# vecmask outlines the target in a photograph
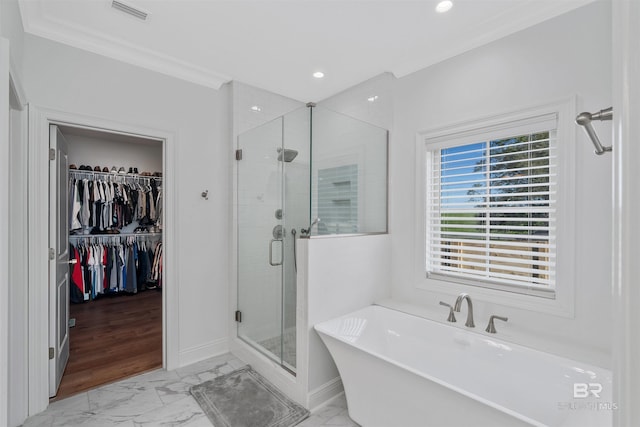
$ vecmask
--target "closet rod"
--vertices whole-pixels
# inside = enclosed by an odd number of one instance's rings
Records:
[[[604,121],[607,120],[612,120],[613,116],[613,108],[609,107],[595,113],[583,112],[576,117],[576,123],[584,127],[584,129],[595,147],[595,154],[600,155],[612,151],[612,146],[603,146],[591,124],[591,121],[596,120]]]
[[[162,182],[162,177],[137,175],[106,172],[100,172],[80,170],[73,169],[69,169],[70,175],[77,176],[96,177],[115,178],[115,179],[119,178],[127,180],[141,181],[139,180],[149,181],[152,179]]]
[[[86,238],[106,238],[129,237],[147,237],[160,236],[164,233],[160,232],[146,232],[144,233],[130,233],[108,234],[98,234],[82,235],[78,234],[74,235],[69,235],[69,238],[79,239]]]

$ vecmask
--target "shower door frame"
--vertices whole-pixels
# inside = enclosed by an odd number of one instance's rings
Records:
[[[284,136],[284,115],[244,132],[236,137],[236,160],[234,170],[234,215],[235,261],[236,284],[235,337],[245,343],[292,375],[296,377],[296,367],[285,362],[284,349],[285,310],[286,254],[289,250],[288,245],[288,234],[286,218],[286,213],[278,218],[274,211],[278,210],[282,213],[286,210],[285,161],[281,161],[279,156],[281,151],[283,160],[285,147]],[[278,267],[278,278],[276,283],[267,273],[266,282],[274,288],[279,287],[279,294],[276,300],[279,305],[279,335],[260,340],[255,334],[251,337],[251,330],[241,333],[242,324],[244,320],[242,298],[246,287],[256,283],[241,283],[242,276],[240,270],[243,264],[240,255],[243,240],[241,236],[240,212],[237,208],[242,184],[241,167],[249,149],[259,151],[259,146],[250,147],[251,141],[241,144],[241,137],[270,124],[279,125],[279,141],[271,147],[267,147],[266,154],[260,151],[258,156],[271,161],[271,154],[273,159],[266,172],[271,175],[275,172],[277,178],[275,199],[276,203],[268,199],[269,183],[260,200],[268,206],[272,203],[278,206],[264,214],[273,215],[268,225],[274,224],[274,229],[280,226],[284,233],[280,239],[274,233],[271,240],[263,242],[260,234],[257,238],[257,245],[268,244],[268,257],[264,261],[264,267]],[[280,336],[279,350],[274,351],[263,344],[266,339],[272,339]],[[276,252],[280,253],[279,264],[274,263],[274,258],[278,263]],[[272,147],[274,152],[269,153]],[[261,162],[257,166],[263,166]],[[260,257],[256,260],[260,262]]]

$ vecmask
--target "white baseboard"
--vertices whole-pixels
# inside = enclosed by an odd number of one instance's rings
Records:
[[[308,396],[309,408],[312,412],[313,411],[322,406],[338,395],[344,392],[344,388],[340,377],[337,377],[309,392]]]
[[[188,348],[179,352],[179,367],[183,367],[206,359],[224,354],[229,352],[228,343],[228,338],[222,338],[201,345]]]

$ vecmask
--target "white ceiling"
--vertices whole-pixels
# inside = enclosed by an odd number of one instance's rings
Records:
[[[589,3],[594,0],[455,0],[452,10],[444,14],[435,13],[436,0],[407,1],[399,0],[122,0],[151,13],[145,22],[112,8],[111,0],[20,0],[23,25],[26,32],[217,89],[228,80],[236,80],[302,101],[319,101],[383,72],[392,72],[397,78]],[[327,74],[323,80],[314,79],[311,74],[318,69]]]

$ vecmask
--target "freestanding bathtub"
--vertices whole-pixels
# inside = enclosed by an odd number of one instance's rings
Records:
[[[611,398],[611,373],[604,369],[499,340],[488,334],[472,332],[379,306],[369,307],[314,326],[333,357],[344,385],[350,418],[364,427],[489,426],[519,426],[523,425],[577,427],[604,427],[612,425],[612,412],[616,407]]]

